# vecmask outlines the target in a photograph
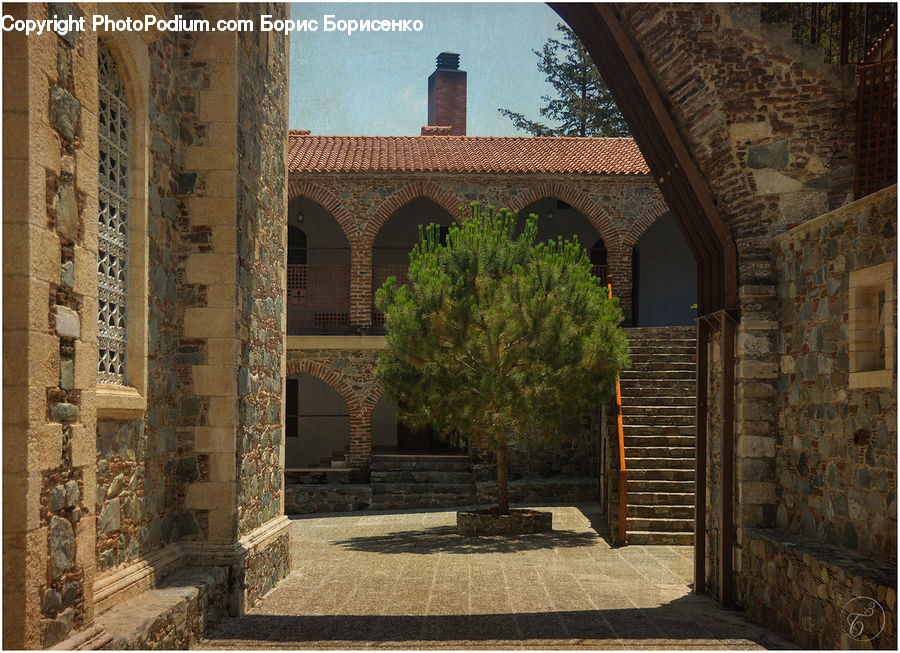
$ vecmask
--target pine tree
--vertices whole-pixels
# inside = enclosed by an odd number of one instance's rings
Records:
[[[420,231],[420,241],[410,254],[409,285],[398,285],[393,277],[376,293],[376,304],[386,315],[387,349],[379,358],[375,379],[407,410],[400,417],[416,426],[429,424],[453,441],[467,440],[495,452],[497,459],[499,512],[506,515],[509,510],[506,463],[508,441],[535,438],[550,440],[563,434],[566,423],[574,416],[585,414],[614,391],[615,374],[628,364],[627,339],[619,324],[622,318],[617,299],[608,299],[606,290],[590,271],[590,261],[577,240],[535,244],[537,216],[528,217],[522,235],[513,237],[517,216],[504,209],[483,211],[474,203],[468,216],[443,239],[434,224]]]
[[[500,113],[510,118],[518,129],[536,136],[629,136],[628,128],[607,87],[586,49],[572,30],[564,24],[557,24],[557,30],[563,34],[562,40],[548,39],[541,51],[533,51],[539,58],[538,69],[546,75],[546,79],[556,91],[556,97],[542,96],[545,106],[540,109],[540,115],[558,125],[554,127],[541,122],[529,120],[524,115],[505,108],[497,109]]]

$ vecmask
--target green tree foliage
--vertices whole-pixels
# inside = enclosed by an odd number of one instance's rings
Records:
[[[452,227],[443,243],[436,225],[420,231],[420,241],[410,254],[409,285],[398,285],[392,277],[376,292],[376,305],[385,313],[388,348],[379,358],[375,379],[407,409],[400,417],[415,426],[429,424],[453,440],[468,440],[497,453],[499,511],[508,513],[506,450],[509,439],[558,437],[572,417],[582,415],[614,392],[615,373],[630,363],[617,299],[607,299],[607,291],[590,272],[590,261],[577,240],[535,244],[538,217],[530,215],[520,236],[513,238],[517,216],[505,209],[484,211],[474,202],[469,216],[463,218],[461,227]]]
[[[546,95],[541,98],[546,104],[540,110],[541,116],[557,126],[527,119],[524,115],[505,108],[497,109],[500,113],[510,118],[518,129],[536,136],[597,136],[612,137],[629,135],[628,128],[607,87],[586,49],[572,30],[564,24],[557,24],[557,30],[562,33],[562,40],[548,39],[541,51],[533,51],[538,57],[538,69],[543,73],[556,92],[555,98]]]

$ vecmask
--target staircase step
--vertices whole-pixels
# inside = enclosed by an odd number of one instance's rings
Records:
[[[372,487],[373,497],[379,495],[409,495],[432,494],[464,494],[470,492],[474,492],[474,484],[471,483],[467,485],[456,483],[436,483],[432,482],[422,483],[384,483],[372,482]]]
[[[650,469],[652,468],[635,468],[629,470],[629,479],[653,481],[653,480],[676,481],[694,480],[694,470],[678,468],[674,469],[662,468]]]
[[[628,505],[686,505],[694,506],[695,495],[692,488],[690,492],[674,491],[633,491],[629,486],[628,491]]]
[[[626,467],[629,471],[643,469],[667,469],[688,470],[693,473],[695,464],[695,460],[694,456],[677,458],[678,457],[629,457],[626,449]]]
[[[692,416],[680,415],[630,415],[623,412],[624,426],[642,426],[649,430],[653,430],[662,427],[684,427],[689,428],[693,431],[695,422]]]
[[[418,459],[410,460],[390,460],[382,459],[378,460],[373,457],[371,468],[372,471],[427,471],[466,472],[471,470],[471,464],[466,458],[466,461]]]
[[[633,447],[694,447],[696,440],[695,435],[672,435],[666,434],[660,435],[626,434],[624,438],[624,443],[626,448]]]
[[[630,495],[631,492],[652,493],[693,493],[695,485],[694,480],[653,480],[635,479],[629,478],[627,484],[627,490]]]
[[[633,446],[626,443],[625,452],[626,460],[635,460],[644,457],[651,459],[670,458],[678,460],[687,459],[694,460],[695,456],[695,450],[693,444],[684,447],[678,446]]]
[[[680,545],[689,546],[693,545],[693,532],[663,532],[641,531],[633,531],[629,529],[627,532],[627,540],[629,544],[636,545]]]
[[[475,475],[470,471],[438,471],[428,470],[424,471],[412,470],[372,470],[370,477],[371,483],[437,483],[448,484],[461,483],[470,484],[475,482]]]
[[[644,423],[633,423],[625,422],[623,425],[623,432],[626,438],[633,435],[637,436],[642,435],[660,435],[695,436],[695,428],[693,424],[685,425],[676,425]]]
[[[685,407],[689,407],[693,410],[695,403],[695,397],[693,392],[685,395],[673,395],[669,393],[657,393],[637,392],[632,396],[626,394],[623,387],[623,409],[639,403],[643,407],[660,406]]]
[[[627,505],[627,516],[638,518],[662,519],[673,518],[694,520],[694,504],[686,505],[635,504]]]
[[[399,494],[385,494],[381,495],[373,494],[370,510],[401,510],[413,508],[434,508],[472,506],[476,504],[475,492],[463,494],[452,494],[446,493],[432,494],[428,493],[415,495]]]
[[[689,518],[666,518],[662,519],[637,517],[628,519],[627,530],[659,532],[694,532],[694,520]]]
[[[682,402],[681,405],[659,405],[627,404],[623,405],[623,415],[629,415],[668,416],[685,416],[694,417],[694,404],[690,403]]]

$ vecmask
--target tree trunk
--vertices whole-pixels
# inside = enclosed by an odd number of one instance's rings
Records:
[[[506,452],[505,442],[496,449],[497,463],[497,471],[498,483],[497,487],[498,493],[498,510],[499,514],[509,514],[508,484]]]

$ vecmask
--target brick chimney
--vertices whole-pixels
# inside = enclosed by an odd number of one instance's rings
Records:
[[[439,133],[433,127],[449,127],[449,130],[439,130],[441,134],[465,136],[466,132],[466,72],[459,69],[459,53],[443,52],[436,57],[437,68],[428,79],[428,126],[422,129],[422,135]]]

